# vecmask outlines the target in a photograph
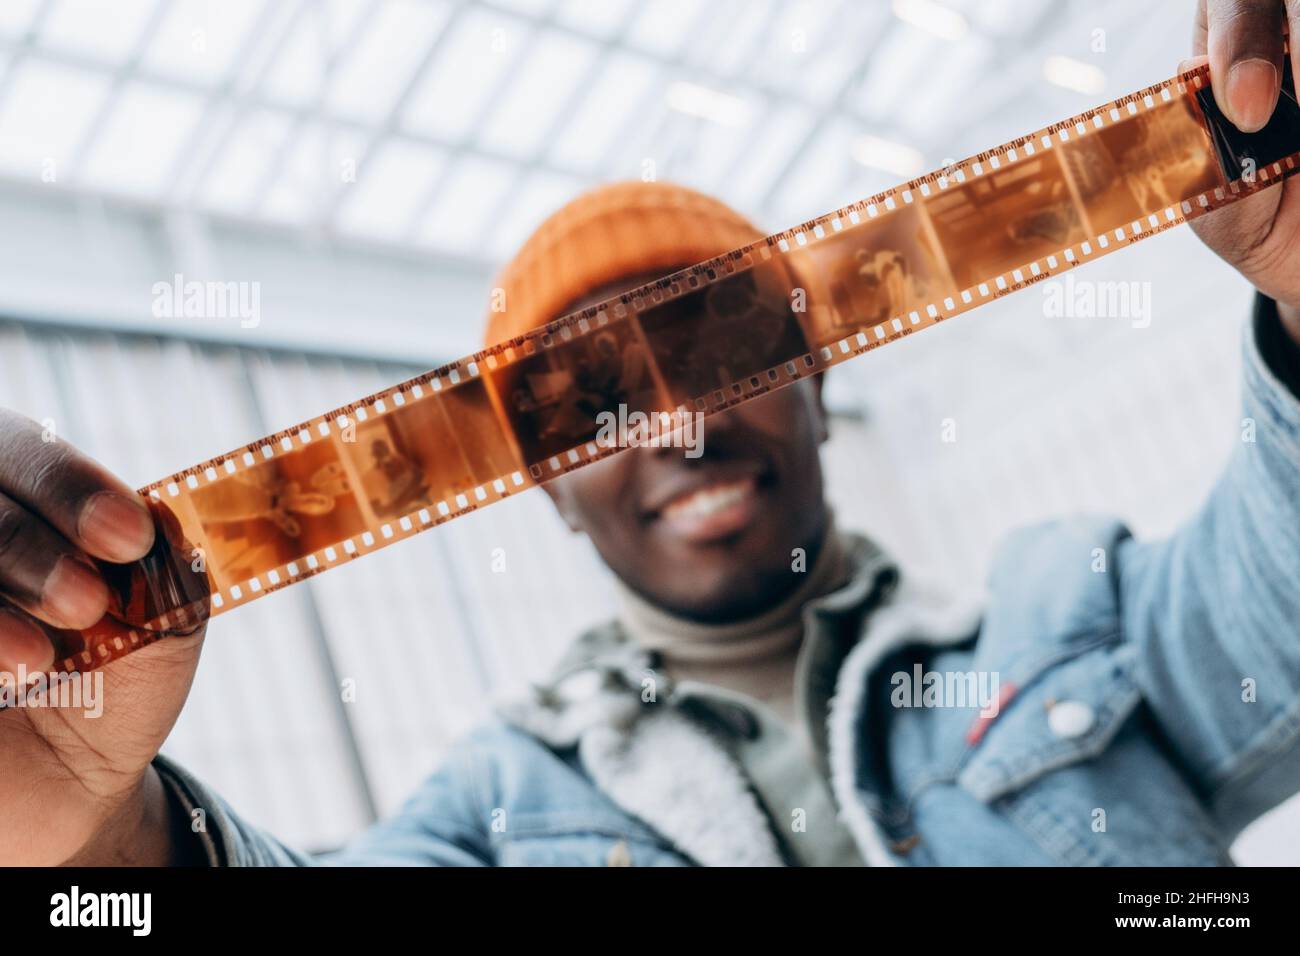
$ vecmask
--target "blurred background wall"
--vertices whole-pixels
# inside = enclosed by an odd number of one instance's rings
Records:
[[[784,227],[1171,74],[1190,46],[1192,0],[806,0],[466,0],[6,0],[0,6],[0,402],[45,421],[137,485],[477,348],[492,271],[542,217],[586,185],[617,178],[671,178],[722,196],[769,229]],[[1117,512],[1145,536],[1169,533],[1199,505],[1238,437],[1238,344],[1250,289],[1181,228],[1085,268],[1076,279],[1143,283],[1150,313],[1068,318],[1050,314],[1041,285],[842,367],[829,376],[834,434],[825,455],[839,519],[957,585],[979,586],[998,537],[1015,526],[1077,511]],[[194,694],[166,749],[218,788],[251,820],[308,849],[327,849],[401,802],[451,740],[484,717],[492,699],[541,676],[569,638],[613,608],[602,566],[534,491],[222,617],[212,628]],[[153,285],[184,278],[258,284],[259,321],[155,316]],[[1250,828],[1235,847],[1243,864],[1300,863],[1300,803],[1292,802]],[[342,704],[338,684],[353,679],[358,700]],[[507,573],[491,572],[492,549],[506,551]]]

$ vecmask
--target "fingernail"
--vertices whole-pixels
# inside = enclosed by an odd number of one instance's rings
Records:
[[[1269,61],[1257,57],[1236,63],[1230,69],[1227,80],[1226,91],[1229,106],[1232,112],[1231,118],[1237,127],[1244,132],[1255,132],[1264,126],[1271,116],[1277,94],[1278,73],[1276,67]]]
[[[44,584],[42,592],[42,609],[64,626],[73,629],[83,629],[91,626],[101,619],[107,609],[109,595],[106,587],[97,574],[80,561],[65,555],[58,562]]]
[[[53,662],[53,647],[42,631],[32,622],[11,609],[0,609],[0,665],[12,672],[17,670],[21,664],[29,671],[46,670]]]
[[[127,562],[138,560],[148,552],[154,541],[154,525],[148,510],[138,500],[115,492],[105,491],[92,496],[83,509],[78,522],[78,532],[82,540],[96,555],[112,561]]]

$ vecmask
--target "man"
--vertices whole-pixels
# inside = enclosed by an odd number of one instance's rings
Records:
[[[808,380],[710,419],[702,457],[690,459],[671,448],[637,448],[543,486],[570,525],[588,535],[621,583],[626,613],[578,641],[552,681],[456,748],[398,816],[368,831],[338,858],[343,862],[437,864],[1212,864],[1228,861],[1226,846],[1243,825],[1300,787],[1300,203],[1294,179],[1197,222],[1197,232],[1260,290],[1244,345],[1244,414],[1256,422],[1257,442],[1242,445],[1203,510],[1169,541],[1137,542],[1110,520],[1063,523],[1015,535],[997,560],[984,609],[955,608],[911,581],[866,539],[838,531],[823,498],[818,446],[826,435],[818,382]],[[155,754],[184,702],[202,641],[199,635],[162,641],[107,667],[107,709],[96,722],[54,709],[0,712],[0,862],[284,864],[309,860],[248,826],[200,783]],[[145,553],[153,534],[145,511],[126,486],[68,446],[42,444],[37,426],[8,414],[0,422],[0,665],[44,668],[51,659],[46,627],[87,627],[104,612],[108,592],[84,555],[125,563]],[[528,243],[501,280],[512,308],[493,317],[494,340],[756,237],[758,231],[723,205],[677,187],[637,184],[599,189],[560,211]],[[1283,11],[1278,3],[1202,2],[1197,52],[1209,53],[1218,103],[1243,131],[1261,127],[1277,99]],[[925,674],[996,676],[997,699],[984,708],[919,706],[898,688]],[[190,828],[195,810],[206,815],[205,833]]]

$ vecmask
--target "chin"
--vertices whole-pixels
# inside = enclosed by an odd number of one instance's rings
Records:
[[[672,588],[672,593],[661,598],[653,598],[654,602],[672,613],[705,623],[722,623],[739,620],[759,614],[773,603],[774,591],[761,585],[762,574],[755,570],[730,567],[691,575],[677,587]]]

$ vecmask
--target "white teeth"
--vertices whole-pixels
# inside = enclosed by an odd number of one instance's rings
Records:
[[[748,480],[712,485],[694,492],[683,498],[676,500],[664,509],[665,516],[698,518],[710,516],[743,500],[750,490],[751,484]]]

